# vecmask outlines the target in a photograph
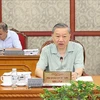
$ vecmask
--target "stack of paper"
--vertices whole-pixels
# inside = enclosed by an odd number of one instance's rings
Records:
[[[92,77],[90,76],[82,76],[78,78],[75,80],[78,81],[80,80],[81,81],[93,81]]]
[[[24,50],[24,55],[36,55],[40,52],[39,51],[38,49],[24,49],[23,52]]]

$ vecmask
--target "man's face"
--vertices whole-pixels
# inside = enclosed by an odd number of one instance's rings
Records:
[[[5,40],[5,39],[7,36],[7,32],[6,32],[1,29],[0,30],[0,38],[1,40]]]
[[[58,49],[66,49],[66,45],[67,46],[70,39],[70,33],[69,33],[67,28],[56,28],[53,34],[52,33],[52,38]]]

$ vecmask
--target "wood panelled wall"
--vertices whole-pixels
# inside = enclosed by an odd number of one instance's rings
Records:
[[[75,31],[75,0],[70,0],[70,25],[72,37],[72,39],[75,39],[75,36],[100,36],[100,31]],[[51,34],[51,32],[49,31],[21,31],[23,32],[28,36],[26,37],[31,36],[50,36]],[[0,23],[2,20],[2,0],[0,0]]]

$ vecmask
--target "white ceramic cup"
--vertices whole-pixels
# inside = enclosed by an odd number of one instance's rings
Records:
[[[12,82],[12,76],[10,75],[2,75],[1,77],[1,81],[5,84],[11,84]]]

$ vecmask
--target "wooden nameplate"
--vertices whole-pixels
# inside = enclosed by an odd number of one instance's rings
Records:
[[[70,82],[72,75],[73,74],[69,71],[44,71],[43,76],[43,83],[65,83]]]

